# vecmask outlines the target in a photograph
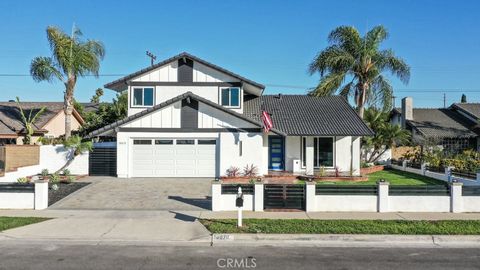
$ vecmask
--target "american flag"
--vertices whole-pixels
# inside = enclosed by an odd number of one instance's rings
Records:
[[[271,118],[268,112],[264,110],[262,112],[261,118],[263,122],[263,128],[265,133],[268,133],[271,129],[273,127],[273,123]]]

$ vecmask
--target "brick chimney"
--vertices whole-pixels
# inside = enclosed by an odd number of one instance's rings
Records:
[[[402,99],[401,112],[402,110],[401,124],[402,128],[405,128],[406,126],[406,121],[409,120],[413,120],[413,98],[411,97],[406,97]]]

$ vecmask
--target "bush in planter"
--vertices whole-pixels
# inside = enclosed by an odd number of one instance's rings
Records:
[[[66,169],[63,170],[63,175],[66,176],[70,176],[71,174],[70,170]]]
[[[240,174],[240,168],[233,166],[232,166],[228,169],[227,169],[226,173],[227,177],[238,177]]]
[[[256,177],[258,173],[258,168],[254,165],[253,164],[249,165],[248,164],[244,167],[243,171],[243,175],[246,177]]]
[[[24,177],[21,177],[17,179],[17,183],[23,184],[28,183],[30,182],[28,178]]]
[[[71,183],[75,181],[76,180],[75,176],[71,175],[69,175],[65,180],[66,183]]]
[[[52,184],[56,184],[59,183],[60,179],[60,175],[57,173],[53,174],[52,174],[49,180]]]
[[[44,168],[46,169],[42,169],[41,174],[42,178],[46,178],[49,174],[49,173],[48,169]]]

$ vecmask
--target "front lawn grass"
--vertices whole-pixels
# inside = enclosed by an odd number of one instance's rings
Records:
[[[349,185],[375,185],[380,179],[384,179],[392,185],[441,185],[445,184],[445,182],[424,176],[415,174],[413,173],[395,170],[383,170],[368,175],[368,180],[363,182],[351,181],[335,181],[337,182],[329,181],[320,181],[316,183],[321,184],[326,184]]]
[[[287,219],[244,219],[242,228],[236,228],[236,220],[231,219],[213,220],[203,219],[199,221],[212,233],[251,233],[284,234],[385,234],[408,235],[476,235],[480,234],[480,220],[448,220],[436,221],[382,220],[331,220]]]
[[[40,222],[48,220],[49,218],[29,217],[0,217],[0,231],[2,231],[31,224]]]

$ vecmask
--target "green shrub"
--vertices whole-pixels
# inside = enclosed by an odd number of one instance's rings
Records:
[[[59,183],[60,179],[60,175],[57,173],[53,174],[52,174],[50,178],[50,182],[54,184]]]
[[[68,183],[71,183],[75,181],[76,180],[75,176],[71,175],[67,176],[67,177],[65,181]]]
[[[42,177],[46,177],[50,174],[49,173],[48,169],[44,168],[46,169],[42,169],[41,174]]]
[[[17,183],[23,183],[21,184],[25,183],[28,183],[29,182],[28,178],[24,177],[21,177],[17,179]]]
[[[68,169],[64,169],[63,171],[63,175],[68,176],[72,175],[71,174],[70,170]]]

